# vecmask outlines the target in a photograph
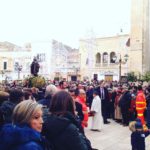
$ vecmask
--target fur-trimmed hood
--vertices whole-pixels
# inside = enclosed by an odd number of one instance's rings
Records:
[[[0,133],[0,137],[2,137],[4,138],[1,138],[0,143],[0,149],[3,150],[12,149],[18,145],[23,145],[29,142],[37,142],[37,143],[41,141],[41,137],[40,133],[27,126],[28,125],[22,126],[18,126],[10,124],[5,124],[7,125],[4,125]]]

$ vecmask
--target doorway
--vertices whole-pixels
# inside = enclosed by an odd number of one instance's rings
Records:
[[[71,76],[71,81],[77,81],[77,76]]]
[[[113,81],[113,75],[105,75],[105,81]]]

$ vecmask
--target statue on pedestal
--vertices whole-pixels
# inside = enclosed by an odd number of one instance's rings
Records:
[[[40,66],[36,58],[34,58],[32,63],[31,66],[31,74],[34,76],[38,76],[38,74]]]
[[[43,76],[39,76],[38,74],[40,66],[36,57],[35,56],[31,64],[30,68],[31,70],[30,69],[31,73],[31,76],[28,76],[24,81],[25,86],[30,88],[31,87],[35,87],[41,89],[44,87],[45,87],[46,83],[45,78]]]

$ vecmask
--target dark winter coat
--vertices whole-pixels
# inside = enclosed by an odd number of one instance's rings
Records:
[[[94,88],[90,89],[86,92],[87,100],[87,104],[88,102],[90,109],[91,107],[91,106],[93,99],[93,95],[94,89],[92,89]]]
[[[147,126],[150,130],[150,102],[147,107],[146,114]]]
[[[150,94],[149,92],[146,96],[146,99],[147,107],[150,103]]]
[[[38,132],[27,126],[18,126],[10,124],[5,124],[7,125],[4,125],[0,133],[0,137],[4,137],[0,139],[0,150],[47,150],[44,147],[44,142],[39,132]]]
[[[146,138],[149,134],[149,132],[145,132],[135,131],[136,132],[132,132],[131,136],[131,140],[132,150],[145,150],[145,136]]]
[[[48,140],[49,141],[53,144],[56,150],[91,150],[91,146],[89,141],[84,135],[82,128],[72,114],[68,113],[64,115],[63,116],[49,115],[44,123],[43,128],[43,133]]]
[[[104,93],[105,99],[103,100],[101,94],[101,88],[99,87],[98,86],[95,90],[97,91],[99,96],[101,99],[101,100],[105,101],[105,102],[107,105],[110,101],[108,89],[104,87]]]
[[[128,110],[130,108],[131,98],[132,100],[131,93],[128,91],[126,91],[122,96],[119,102],[119,108],[120,106],[122,110],[123,107],[123,109]]]
[[[79,121],[82,122],[84,118],[84,115],[82,109],[82,105],[78,102],[76,101],[75,103],[77,114],[79,118]]]
[[[16,103],[14,103],[8,100],[8,101],[3,102],[3,103],[0,107],[0,112],[2,113],[4,121],[4,123],[11,123],[12,119],[12,117],[11,119],[14,107],[18,104]]]
[[[44,105],[42,106],[46,106],[48,109],[50,106],[51,97],[49,95],[49,97],[39,100],[38,103]]]

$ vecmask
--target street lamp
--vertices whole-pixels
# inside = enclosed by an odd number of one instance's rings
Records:
[[[116,54],[113,58],[113,59],[117,65],[118,63],[119,65],[119,81],[121,84],[121,72],[122,66],[121,65],[126,63],[128,60],[128,56],[129,58],[128,54],[124,55],[124,60],[122,59],[121,54],[120,54],[118,62],[116,62],[117,58]]]

